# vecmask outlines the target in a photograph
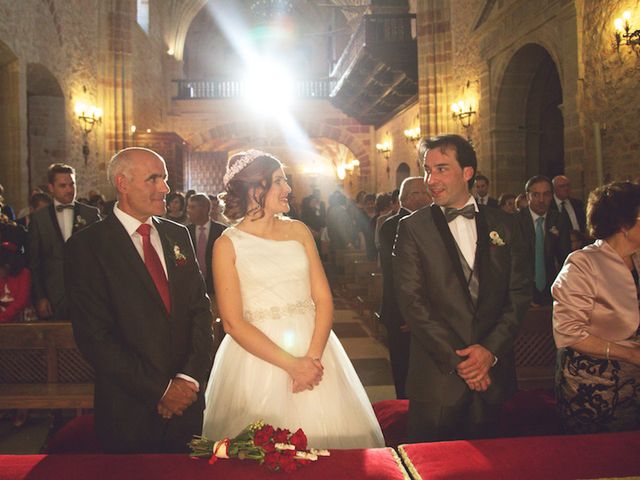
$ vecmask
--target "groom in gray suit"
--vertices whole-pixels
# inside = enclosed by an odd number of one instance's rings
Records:
[[[420,141],[420,157],[424,160],[425,180],[435,203],[400,220],[393,258],[394,277],[400,310],[411,331],[410,359],[407,386],[409,400],[409,438],[414,442],[486,437],[494,435],[501,405],[516,389],[515,366],[513,344],[519,325],[530,302],[530,288],[525,248],[520,228],[511,217],[500,210],[477,205],[469,191],[473,185],[477,164],[475,152],[469,142],[457,135],[443,135]]]

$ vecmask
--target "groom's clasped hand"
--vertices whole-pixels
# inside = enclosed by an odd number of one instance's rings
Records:
[[[313,390],[314,386],[319,385],[322,379],[324,368],[319,358],[313,358],[306,356],[294,358],[288,371],[293,381],[292,392],[297,393],[307,390]]]

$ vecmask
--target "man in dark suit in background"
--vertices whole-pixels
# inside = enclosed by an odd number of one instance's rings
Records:
[[[68,313],[65,300],[65,286],[63,270],[63,250],[65,242],[75,233],[100,219],[98,209],[75,201],[76,194],[75,171],[71,166],[57,163],[50,166],[48,170],[48,187],[54,202],[48,207],[32,212],[28,232],[28,266],[31,272],[33,297],[38,315],[41,319],[51,318],[55,320],[68,320]]]
[[[476,201],[478,205],[486,205],[494,208],[498,208],[499,206],[498,200],[494,198],[489,196],[489,178],[481,174],[477,174],[475,179]]]
[[[226,228],[226,226],[217,222],[211,221],[209,215],[211,206],[211,202],[207,196],[202,193],[196,193],[191,196],[187,203],[187,214],[188,218],[191,223],[187,226],[196,254],[196,258],[207,287],[207,292],[211,297],[214,292],[213,276],[211,267],[212,263],[212,250],[214,242],[222,233]]]
[[[140,452],[187,452],[187,444],[193,435],[201,433],[205,385],[212,356],[212,321],[209,302],[187,228],[162,218],[166,208],[165,196],[168,191],[166,166],[162,157],[148,149],[134,147],[122,150],[113,157],[109,165],[109,179],[117,190],[118,200],[112,215],[73,236],[65,247],[65,278],[67,282],[70,313],[77,345],[95,370],[95,419],[96,431],[106,451],[127,453]]]
[[[530,301],[530,289],[526,266],[526,250],[514,218],[501,210],[477,205],[470,193],[477,165],[475,152],[467,140],[457,135],[444,135],[420,141],[420,158],[424,158],[425,178],[434,204],[400,220],[394,251],[394,280],[401,312],[411,331],[410,363],[407,384],[410,402],[408,424],[410,442],[435,441],[495,436],[502,403],[516,391],[515,361],[513,347],[517,332]]]
[[[571,183],[567,176],[559,175],[552,179],[554,197],[551,203],[550,208],[559,212],[566,217],[566,221],[572,230],[576,230],[582,233],[586,233],[586,217],[584,204],[581,200],[570,197],[571,193]]]
[[[552,300],[550,288],[571,249],[570,232],[567,220],[556,210],[549,208],[553,202],[552,183],[546,176],[538,175],[529,179],[525,186],[529,206],[517,214],[526,241],[528,245],[530,262],[527,270],[533,282],[533,304],[538,305],[552,305]]]
[[[409,362],[410,338],[409,328],[403,318],[397,303],[393,278],[392,253],[397,231],[398,222],[407,215],[431,203],[431,199],[423,177],[408,177],[403,182],[400,189],[399,198],[400,207],[397,213],[391,216],[382,224],[379,234],[380,248],[379,246],[380,259],[383,275],[383,289],[381,311],[381,320],[387,329],[389,352],[397,399],[407,399],[405,387]]]

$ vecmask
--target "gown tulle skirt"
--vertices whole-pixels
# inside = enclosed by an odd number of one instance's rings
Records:
[[[322,358],[324,373],[321,383],[313,389],[293,394],[291,378],[285,371],[258,358],[247,352],[227,334],[218,351],[206,393],[207,407],[205,411],[203,432],[209,439],[218,439],[235,436],[250,423],[261,419],[275,427],[287,428],[293,431],[302,427],[312,448],[367,448],[384,446],[384,441],[377,421],[365,391],[350,361],[335,335],[332,331]],[[313,331],[313,318],[302,318],[296,315],[273,322],[255,322],[257,326],[271,339],[297,357],[304,355]]]

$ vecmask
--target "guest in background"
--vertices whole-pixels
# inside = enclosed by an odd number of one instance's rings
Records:
[[[556,379],[558,406],[564,430],[568,433],[590,433],[640,429],[640,344],[637,333],[640,323],[638,273],[639,264],[633,254],[640,249],[640,186],[626,181],[606,185],[595,190],[589,196],[587,211],[589,231],[597,240],[591,245],[569,255],[551,290],[554,298],[553,319],[554,338],[559,351]]]
[[[52,204],[33,213],[28,234],[28,265],[32,275],[33,298],[38,316],[43,319],[68,320],[65,298],[63,267],[63,248],[66,241],[76,232],[100,219],[97,209],[76,201],[75,171],[71,166],[57,163],[50,166],[48,172],[49,190],[53,198]]]
[[[105,196],[97,192],[89,196],[88,204],[93,207],[97,208],[101,216],[105,216],[105,205],[106,201]]]
[[[498,204],[499,208],[508,213],[512,214],[517,212],[516,207],[516,195],[509,193],[504,193],[499,197]]]
[[[398,222],[406,216],[432,202],[423,177],[408,177],[402,183],[399,196],[400,206],[398,213],[389,217],[382,226],[379,233],[380,245],[380,259],[383,275],[383,289],[381,309],[381,320],[388,332],[388,347],[396,394],[397,399],[408,399],[405,387],[409,363],[410,337],[409,329],[400,311],[396,298],[393,276],[392,253],[396,237]]]
[[[391,211],[392,204],[391,199],[391,193],[380,193],[375,197],[374,215],[371,217],[369,226],[371,234],[367,238],[366,248],[367,258],[370,260],[377,260],[378,252],[378,246],[375,240],[377,233],[378,219],[381,215],[385,215]]]
[[[352,220],[347,211],[347,198],[341,192],[335,191],[329,199],[329,209],[327,215],[327,232],[329,239],[329,246],[330,254],[335,255],[336,250],[347,249],[353,249],[353,244],[354,230]]]
[[[164,218],[166,218],[182,225],[186,225],[188,221],[186,214],[186,202],[185,195],[180,192],[172,192],[167,195],[166,200],[167,210]]]
[[[318,251],[321,252],[321,236],[322,230],[325,226],[325,220],[320,207],[320,200],[313,194],[303,198],[301,209],[301,221],[307,225],[313,235]]]
[[[209,215],[211,206],[209,198],[204,193],[195,193],[189,199],[187,206],[187,213],[190,224],[187,226],[196,254],[196,258],[207,287],[207,292],[211,298],[214,292],[213,278],[211,268],[212,251],[214,242],[222,233],[227,227],[223,224],[211,221]]]
[[[219,199],[216,195],[209,194],[208,197],[210,201],[211,206],[210,213],[210,220],[213,222],[217,222],[226,225],[230,224],[229,223],[222,213],[223,207]]]
[[[552,301],[550,288],[571,249],[570,240],[570,229],[565,219],[557,211],[549,209],[553,198],[551,181],[546,176],[538,175],[529,179],[525,185],[529,207],[520,211],[517,216],[524,234],[524,239],[529,247],[530,271],[530,277],[533,281],[533,305],[551,305]]]
[[[552,179],[554,198],[550,208],[559,211],[561,215],[566,216],[566,220],[572,230],[576,230],[585,233],[586,231],[586,219],[584,205],[581,200],[570,197],[571,191],[571,183],[567,176],[559,175]]]
[[[32,194],[29,200],[29,213],[22,217],[17,220],[17,224],[23,226],[27,231],[31,221],[31,215],[35,212],[41,209],[49,206],[52,202],[51,196],[41,192],[37,192]]]
[[[21,248],[17,245],[7,241],[3,241],[0,245],[0,323],[16,322],[22,320],[22,315],[25,309],[30,303],[31,275],[29,271],[25,266],[25,255]]]
[[[476,200],[479,205],[486,205],[494,208],[498,208],[498,201],[494,198],[489,196],[489,178],[481,174],[476,175],[475,187],[476,195]]]
[[[4,188],[0,183],[0,213],[5,214],[10,221],[15,221],[15,214],[13,208],[7,204],[4,198]]]
[[[376,218],[376,222],[374,227],[374,237],[375,247],[379,252],[380,246],[380,242],[379,233],[382,226],[387,219],[394,215],[398,212],[400,207],[399,198],[399,194],[400,190],[397,189],[390,193],[391,204],[387,212],[381,214]]]
[[[528,201],[527,197],[525,193],[522,193],[517,195],[515,202],[516,210],[519,212],[523,210],[524,209],[528,208]]]

